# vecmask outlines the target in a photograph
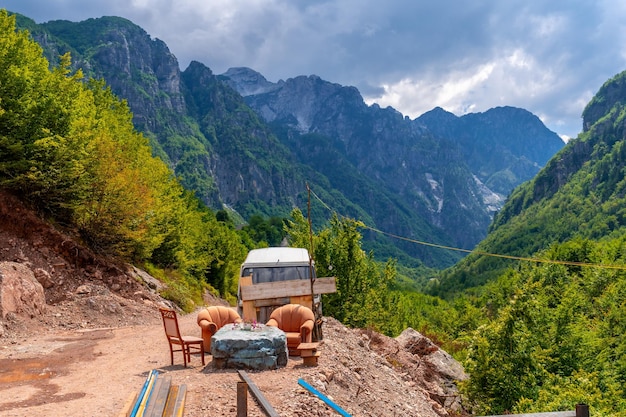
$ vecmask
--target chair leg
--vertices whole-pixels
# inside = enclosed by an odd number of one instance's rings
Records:
[[[170,355],[171,363],[172,367],[174,363],[173,347],[171,343],[169,343],[170,351]]]

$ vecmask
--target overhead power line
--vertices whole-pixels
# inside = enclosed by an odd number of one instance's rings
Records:
[[[500,254],[481,251],[458,248],[429,242],[422,241],[401,236],[374,228],[362,222],[364,228],[380,234],[388,236],[397,239],[425,246],[441,249],[455,251],[480,256],[484,256],[530,262],[541,263],[565,265],[585,267],[593,267],[607,269],[626,270],[626,265],[614,265],[598,264],[582,262],[557,260],[528,257]],[[310,190],[311,194],[328,210],[333,213],[338,213],[333,209],[327,204],[312,190]],[[349,217],[338,214],[341,218],[347,218]]]

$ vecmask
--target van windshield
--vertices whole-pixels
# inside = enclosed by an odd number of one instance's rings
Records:
[[[309,280],[309,266],[282,266],[280,267],[247,267],[243,269],[242,276],[248,276],[252,275],[252,280],[253,284],[284,281],[289,280]],[[313,268],[313,276],[315,279],[315,271]]]

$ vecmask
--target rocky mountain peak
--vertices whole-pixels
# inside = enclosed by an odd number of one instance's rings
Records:
[[[264,92],[246,96],[246,102],[257,111],[266,122],[280,122],[285,123],[301,133],[309,133],[315,130],[314,125],[319,114],[326,110],[339,108],[346,100],[365,107],[362,97],[355,87],[346,87],[326,81],[316,75],[302,76],[293,77],[274,85],[270,90],[262,86],[258,89]],[[237,88],[242,88],[239,82]],[[241,95],[243,90],[237,90]],[[248,85],[248,90],[252,89]]]
[[[57,39],[59,53],[72,52],[74,66],[82,69],[86,76],[105,79],[118,96],[125,98],[131,105],[136,126],[141,130],[149,130],[153,131],[157,128],[155,122],[158,118],[157,114],[164,109],[178,113],[185,113],[185,107],[180,84],[180,71],[178,61],[163,41],[151,38],[145,30],[126,19],[115,17],[103,17],[79,22],[72,22],[61,20],[44,23],[40,26]],[[110,77],[110,73],[116,73],[117,77]],[[52,42],[48,38],[47,45]]]
[[[268,81],[263,75],[258,72],[246,67],[236,67],[230,68],[224,73],[219,78],[244,97],[252,95],[266,93],[277,89],[283,81],[281,80],[276,84]]]
[[[415,120],[421,123],[427,124],[440,123],[452,123],[459,118],[452,113],[438,106],[431,110],[424,113]]]

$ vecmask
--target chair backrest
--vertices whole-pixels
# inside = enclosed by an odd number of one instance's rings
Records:
[[[227,324],[233,323],[241,319],[237,312],[234,309],[223,306],[210,306],[206,308],[206,309],[211,321],[216,324],[218,328],[220,328]],[[203,318],[207,318],[205,314]]]
[[[315,317],[311,309],[301,305],[295,304],[287,304],[276,309],[271,313],[270,318],[276,320],[280,329],[290,332],[296,332],[300,331],[300,327],[306,320],[315,320]]]
[[[171,309],[163,308],[159,308],[163,321],[165,332],[168,339],[174,339],[181,340],[181,337],[177,319],[177,315],[175,311]]]

